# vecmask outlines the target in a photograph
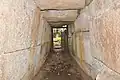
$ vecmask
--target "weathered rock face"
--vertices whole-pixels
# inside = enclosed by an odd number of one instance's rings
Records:
[[[19,0],[14,1],[10,0],[5,0],[7,1],[2,0],[0,4],[0,14],[1,12],[0,17],[1,17],[0,20],[0,24],[1,30],[0,32],[1,36],[0,43],[1,41],[0,45],[1,45],[0,51],[1,53],[4,52],[6,53],[9,52],[19,49],[26,48],[30,46],[30,36],[27,36],[31,34],[30,32],[31,28],[30,28],[31,26],[34,12],[35,6],[32,0],[29,1],[25,0],[21,0],[19,3]]]
[[[53,22],[66,21],[75,21],[78,14],[77,15],[77,10],[57,10],[59,11],[55,10],[51,10],[47,11],[44,11],[43,14],[45,19],[49,22]]]
[[[94,78],[97,76],[97,80],[119,80],[120,78],[120,74],[119,76],[120,71],[120,67],[119,62],[120,64],[119,51],[119,38],[120,32],[119,34],[120,29],[119,24],[120,26],[120,19],[119,21],[120,13],[119,15],[120,11],[119,5],[120,7],[120,1],[118,0],[97,0],[93,0],[91,4],[81,11],[81,13],[77,20],[75,22],[75,31],[79,30],[77,29],[84,30],[88,30],[88,28],[90,32],[80,32],[76,33],[77,49],[76,57],[77,56],[79,60],[78,61],[85,72],[92,76]],[[107,77],[111,75],[111,77],[107,78]],[[96,75],[102,76],[98,78],[99,77]],[[104,70],[104,71],[102,70],[103,68]]]
[[[65,24],[69,24],[74,21],[75,21],[78,15],[78,10],[50,10],[48,11],[42,11],[42,13],[44,17],[47,21],[48,22],[49,22],[51,26],[59,26]]]
[[[32,0],[28,1],[27,0],[23,0],[19,1],[19,0],[14,1],[10,0],[2,0],[0,3],[0,36],[1,36],[0,43],[0,61],[3,61],[1,62],[0,63],[0,80],[18,80],[22,78],[26,73],[28,70],[28,57],[29,53],[30,53],[28,48],[30,47],[31,40],[30,36],[31,32],[31,25],[35,8],[35,6]]]
[[[34,0],[36,1],[30,0],[1,0],[0,5],[0,80],[27,80],[32,79],[33,76],[38,72],[46,57],[50,49],[51,33],[51,29],[49,25],[46,20],[48,20],[48,22],[53,21],[59,22],[60,21],[75,21],[73,29],[73,33],[75,29],[75,32],[72,37],[73,43],[73,47],[75,58],[80,65],[81,68],[94,79],[101,80],[120,80],[120,74],[119,76],[120,70],[120,57],[119,53],[120,51],[119,47],[120,45],[119,40],[120,32],[119,34],[120,29],[119,24],[120,26],[120,19],[119,21],[120,15],[120,1],[118,0],[93,0],[90,5],[89,5],[82,10],[81,13],[77,19],[76,20],[77,15],[77,11],[75,10],[52,11],[41,12],[40,9],[78,9],[82,8],[85,6],[85,2],[88,5],[90,0],[84,1],[86,0]],[[41,7],[39,9],[37,6]],[[62,23],[57,23],[60,24],[64,24]],[[110,76],[109,78],[107,77]]]
[[[49,53],[50,46],[51,37],[50,39],[51,32],[51,30],[49,26],[49,25],[46,20],[44,20],[39,8],[36,7],[33,0],[14,0],[16,1],[10,0],[2,0],[0,3],[0,37],[1,35],[0,44],[0,80],[29,80],[29,78],[31,79],[38,71],[40,67],[44,61],[46,56],[45,56],[48,51]]]
[[[43,9],[79,9],[84,7],[85,5],[85,0],[35,0],[35,1],[40,8]]]

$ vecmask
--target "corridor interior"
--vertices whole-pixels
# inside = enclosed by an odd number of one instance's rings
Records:
[[[120,0],[1,0],[0,3],[0,80],[120,80],[120,22]]]
[[[61,27],[62,26],[58,27],[52,27],[52,35],[53,33],[52,40],[52,51],[50,53],[49,52],[47,57],[46,60],[38,73],[33,79],[34,80],[81,80],[85,79],[88,80],[92,80],[92,78],[85,73],[84,73],[83,69],[82,71],[81,69],[77,63],[70,54],[68,46],[68,25],[64,25]],[[83,78],[84,77],[86,78]]]

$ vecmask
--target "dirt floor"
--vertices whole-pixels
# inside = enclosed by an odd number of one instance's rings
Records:
[[[50,53],[46,61],[42,67],[38,75],[36,76],[35,76],[34,80],[82,80],[81,78],[79,66],[77,64],[67,52],[64,52],[60,50],[61,51],[55,51],[57,52]]]

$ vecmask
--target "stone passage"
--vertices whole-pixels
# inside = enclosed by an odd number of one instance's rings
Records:
[[[80,74],[81,74],[81,71],[78,65],[77,64],[67,52],[59,51],[55,51],[57,52],[50,53],[50,54],[47,59],[43,66],[42,67],[39,73],[35,76],[34,80],[82,80],[82,78]]]

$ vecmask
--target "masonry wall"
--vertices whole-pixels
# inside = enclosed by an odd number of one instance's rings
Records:
[[[119,34],[120,29],[119,24],[120,26],[120,19],[119,21],[120,15],[120,1],[118,0],[93,0],[90,5],[85,7],[81,12],[74,24],[75,28],[75,31],[73,36],[75,37],[73,43],[77,42],[76,46],[73,47],[77,47],[76,50],[78,52],[74,52],[75,54],[75,58],[80,65],[80,66],[84,71],[86,73],[94,79],[99,80],[120,80],[120,64],[119,66],[120,61],[119,54],[120,50],[119,48],[120,44],[119,40],[120,32]]]
[[[2,0],[0,3],[0,80],[29,80],[39,71],[40,67],[43,63],[46,57],[45,58],[45,54],[47,57],[47,52],[49,52],[50,47],[50,43],[51,39],[50,38],[51,34],[51,30],[48,23],[44,19],[40,10],[36,5],[33,0],[14,0],[16,1],[10,0]]]

